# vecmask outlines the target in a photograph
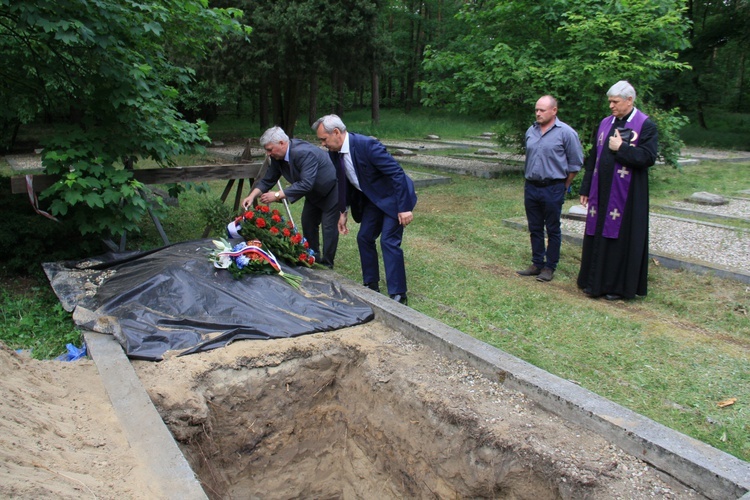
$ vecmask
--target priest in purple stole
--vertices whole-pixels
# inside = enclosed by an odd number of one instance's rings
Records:
[[[648,170],[656,161],[658,141],[657,127],[644,113],[633,106],[636,96],[635,88],[626,81],[619,81],[607,93],[612,115],[602,120],[596,133],[594,145],[585,163],[585,173],[579,194],[581,203],[587,210],[587,214],[580,269],[577,283],[584,293],[593,297],[603,296],[608,300],[630,299],[647,294],[649,205]]]

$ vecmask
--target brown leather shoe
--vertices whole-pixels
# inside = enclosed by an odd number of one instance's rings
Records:
[[[551,268],[545,267],[541,272],[536,278],[539,281],[544,282],[548,282],[552,280],[553,278],[554,272]]]
[[[543,270],[533,264],[528,267],[528,268],[524,270],[519,270],[515,273],[521,276],[539,276],[542,271]]]

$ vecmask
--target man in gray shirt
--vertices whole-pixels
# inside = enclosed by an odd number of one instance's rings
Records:
[[[526,150],[524,200],[532,251],[532,263],[527,269],[516,271],[519,276],[535,276],[538,281],[547,282],[552,280],[559,260],[561,244],[561,212],[567,190],[583,163],[583,152],[577,132],[572,128],[557,118],[557,99],[546,94],[537,100],[535,108],[536,122],[525,133],[525,146]],[[545,226],[547,233],[548,242],[545,249]]]

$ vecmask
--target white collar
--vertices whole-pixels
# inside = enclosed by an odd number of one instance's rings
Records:
[[[636,107],[633,107],[629,116],[626,121],[629,123],[634,117],[637,111],[638,111]],[[614,123],[617,118],[618,117],[614,116],[612,118],[612,123]]]

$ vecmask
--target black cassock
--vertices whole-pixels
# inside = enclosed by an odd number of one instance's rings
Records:
[[[602,233],[605,217],[598,217],[595,235],[591,236],[584,235],[581,263],[577,284],[595,297],[607,294],[615,294],[627,299],[647,295],[649,203],[648,168],[655,164],[658,144],[658,136],[655,124],[650,119],[644,122],[637,146],[633,147],[623,144],[618,152],[612,152],[608,147],[608,137],[614,135],[615,127],[627,127],[626,119],[617,119],[613,124],[605,141],[599,166],[598,213],[605,213],[609,201],[616,161],[632,170],[632,177],[618,239],[603,238]],[[594,145],[585,163],[585,172],[580,191],[580,195],[589,195],[596,158],[596,137],[594,137]]]

